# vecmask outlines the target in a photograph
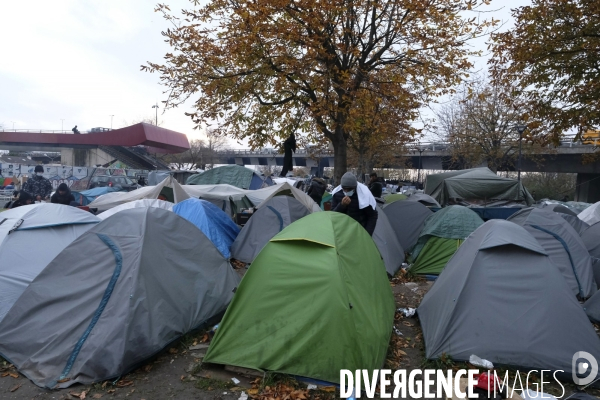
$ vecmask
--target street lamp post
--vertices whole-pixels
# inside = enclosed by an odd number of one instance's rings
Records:
[[[158,108],[159,108],[158,104],[156,104],[151,107],[155,109],[156,109],[155,124],[157,126],[158,126],[157,122],[157,118]]]
[[[521,179],[521,169],[522,149],[522,137],[523,133],[527,127],[524,125],[520,124],[515,127],[515,128],[519,134],[519,146],[518,167],[518,181],[522,180]]]
[[[111,119],[111,124],[110,129],[112,130],[113,123],[113,119],[114,115],[110,115]]]
[[[64,129],[64,119],[61,119],[61,133],[63,133]]]
[[[426,151],[426,149],[423,149],[419,143],[418,147],[415,148],[414,151],[418,151],[419,152],[418,171],[417,182],[420,183],[420,179],[422,164],[421,159],[422,161],[422,153]]]
[[[15,129],[14,128],[15,122],[13,121],[11,121],[13,125],[13,132]]]

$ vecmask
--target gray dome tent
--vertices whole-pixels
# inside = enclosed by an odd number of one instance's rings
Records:
[[[580,219],[576,216],[565,214],[560,213],[559,215],[569,223],[580,235],[581,236],[582,234],[590,225]]]
[[[600,286],[600,222],[597,222],[589,227],[581,233],[581,238],[592,259],[592,268],[594,275],[595,280],[597,285]],[[586,223],[582,221],[582,223]]]
[[[372,237],[381,255],[385,265],[386,271],[392,278],[398,270],[405,259],[404,250],[399,242],[396,234],[387,216],[380,207],[377,207],[378,217],[375,229]]]
[[[583,310],[555,265],[551,262],[544,249],[524,228],[506,221],[490,220],[473,232],[458,250],[423,300],[418,309],[426,347],[426,357],[433,360],[445,354],[458,361],[467,361],[471,355],[475,354],[496,364],[528,369],[562,370],[570,374],[572,370],[572,357],[577,351],[586,350],[598,359],[600,355],[600,341]]]
[[[77,208],[65,205],[48,203],[42,203],[23,206],[3,212],[0,216],[0,321],[31,282],[59,253],[77,238],[95,225],[100,222],[99,218],[90,213]]]
[[[36,277],[0,323],[0,353],[37,385],[50,388],[70,386],[75,383],[87,384],[120,376],[162,349],[174,340],[225,310],[239,281],[239,276],[212,243],[196,226],[172,212],[157,208],[136,208],[122,211],[98,224],[82,235],[66,248]]]
[[[293,222],[311,213],[309,209],[299,201],[292,197],[283,195],[274,197],[262,204],[260,208],[254,213],[240,232],[236,239],[233,243],[231,249],[231,257],[240,261],[247,263],[252,263],[263,247],[276,235]]]
[[[580,236],[568,222],[557,213],[547,210],[536,208],[526,208],[512,215],[508,220],[524,227],[532,236],[536,238],[562,273],[574,293],[581,298],[588,298],[598,289],[593,274],[591,258]]]
[[[417,241],[425,221],[433,212],[419,202],[413,201],[398,201],[384,205],[383,210],[396,234],[398,240],[403,249],[409,249],[413,247]]]

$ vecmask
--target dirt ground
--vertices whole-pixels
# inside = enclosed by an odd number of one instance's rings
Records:
[[[206,351],[211,335],[205,331],[187,335],[169,348],[137,370],[114,381],[108,381],[91,385],[77,385],[61,390],[48,390],[37,387],[4,361],[0,359],[0,399],[129,399],[133,400],[176,399],[241,399],[242,391],[254,399],[292,400],[297,399],[302,400],[306,399],[323,400],[339,398],[339,393],[332,387],[320,387],[315,390],[307,390],[306,384],[279,374],[253,375],[225,370],[222,366],[201,364],[201,360]],[[464,364],[454,363],[450,360],[431,362],[425,361],[422,334],[417,318],[406,318],[400,313],[396,313],[395,325],[397,332],[392,334],[385,368],[396,369],[435,368],[469,368]],[[390,281],[398,308],[416,308],[433,283],[420,279],[411,279],[401,274]],[[560,394],[559,386],[544,386],[547,393]],[[566,394],[572,393],[575,387],[566,385]],[[593,390],[586,390],[597,397],[600,392]]]

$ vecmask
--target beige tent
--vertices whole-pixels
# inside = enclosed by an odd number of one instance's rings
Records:
[[[156,186],[148,186],[129,192],[118,192],[108,193],[99,197],[88,205],[91,208],[97,208],[99,213],[132,201],[146,199],[157,199],[161,193],[166,194],[168,198],[172,195],[173,202],[178,203],[190,197],[179,183],[171,176],[169,176]]]

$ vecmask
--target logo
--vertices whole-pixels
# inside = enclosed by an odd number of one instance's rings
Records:
[[[584,386],[590,384],[595,380],[598,373],[598,363],[595,357],[589,353],[584,351],[579,351],[573,355],[572,362],[572,375],[574,383],[580,386]],[[585,378],[580,378],[580,376],[588,374]]]

